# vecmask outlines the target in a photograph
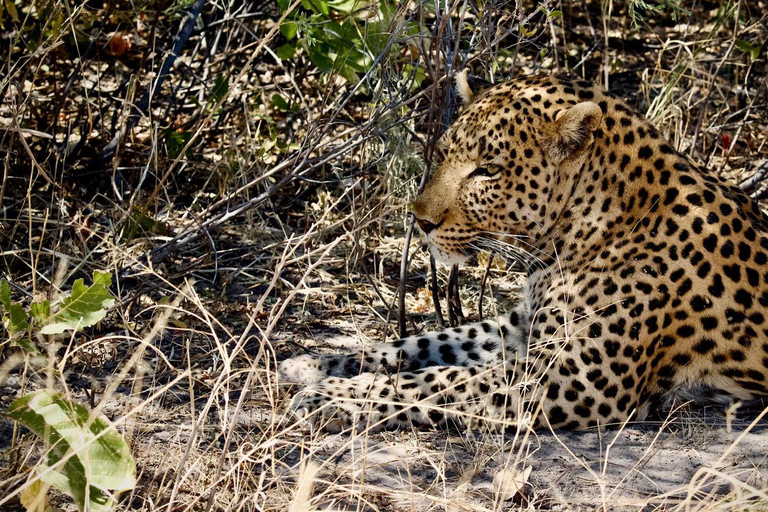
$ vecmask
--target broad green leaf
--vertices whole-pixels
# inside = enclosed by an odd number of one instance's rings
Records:
[[[328,0],[327,5],[337,11],[343,14],[350,14],[355,10],[360,7],[361,1],[359,0]]]
[[[0,280],[0,303],[6,311],[10,309],[11,303],[11,295],[10,286],[6,279]]]
[[[284,21],[281,25],[279,29],[280,33],[289,41],[293,39],[296,35],[298,31],[298,27],[297,23],[290,21]]]
[[[109,288],[112,284],[112,277],[111,273],[107,272],[94,271],[93,276],[93,285],[100,285]]]
[[[302,7],[313,12],[322,14],[327,17],[329,14],[329,10],[327,2],[324,0],[301,0]]]
[[[294,46],[290,44],[286,44],[279,47],[274,50],[275,54],[282,60],[288,60],[292,59],[295,54],[296,50]]]
[[[114,304],[114,298],[109,290],[111,283],[111,275],[108,273],[94,272],[94,283],[90,286],[85,286],[82,279],[76,280],[70,296],[62,300],[58,311],[43,322],[40,332],[44,334],[58,334],[68,330],[78,330],[95,324],[106,316],[106,310]]]
[[[333,60],[328,55],[330,49],[327,44],[323,43],[306,48],[310,59],[315,66],[322,71],[329,72],[333,69]]]
[[[87,408],[64,399],[60,394],[43,389],[25,396],[13,402],[8,410],[8,415],[23,424],[50,445],[46,461],[41,461],[35,470],[42,481],[71,496],[80,510],[89,510],[93,512],[107,511],[115,504],[115,494],[134,488],[136,481],[136,466],[128,446],[119,434],[104,418],[91,418]]]
[[[339,69],[338,73],[352,84],[357,84],[360,80],[358,75],[354,68],[350,65],[344,65]]]
[[[285,12],[291,4],[290,0],[276,0],[281,12]]]
[[[38,322],[38,325],[42,323],[51,316],[51,309],[49,300],[43,300],[43,301],[30,304],[30,313],[33,318]]]
[[[5,279],[0,282],[0,299],[4,312],[2,319],[3,324],[7,330],[11,339],[20,337],[27,332],[28,324],[28,316],[23,307],[19,304],[12,302],[11,297],[10,285]]]
[[[282,96],[278,94],[274,94],[271,99],[271,103],[279,110],[285,112],[290,109],[290,105]]]

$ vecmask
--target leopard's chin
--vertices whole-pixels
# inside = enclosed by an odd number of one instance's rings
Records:
[[[444,250],[430,242],[429,247],[430,252],[437,262],[447,266],[458,265],[466,262],[470,255],[464,252],[460,253],[450,252]]]

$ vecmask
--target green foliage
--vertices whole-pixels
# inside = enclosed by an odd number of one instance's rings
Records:
[[[87,287],[81,279],[76,280],[70,294],[63,298],[54,313],[49,300],[43,300],[32,303],[27,312],[21,304],[12,302],[9,283],[4,280],[0,282],[0,302],[3,312],[2,319],[9,338],[13,343],[31,352],[37,352],[31,337],[30,328],[30,319],[32,319],[32,330],[44,334],[59,334],[69,330],[77,330],[94,325],[104,317],[108,308],[114,304],[114,298],[109,289],[111,285],[111,274],[97,271],[93,275],[93,284]]]
[[[26,334],[29,325],[28,320],[28,316],[24,309],[21,305],[12,302],[11,297],[10,284],[5,280],[0,281],[0,303],[3,308],[2,322],[11,340],[17,339]]]
[[[3,15],[5,10],[12,20],[18,23],[20,20],[17,10],[13,1],[11,0],[0,0],[0,28],[3,28]]]
[[[264,156],[275,152],[280,153],[295,151],[299,149],[300,145],[294,142],[287,142],[281,135],[275,126],[269,126],[267,136],[261,140],[261,144],[255,147],[256,154],[260,156]]]
[[[73,498],[79,510],[87,510],[95,512],[110,510],[116,501],[116,494],[134,488],[136,481],[136,465],[128,446],[116,430],[104,419],[91,416],[87,408],[64,399],[60,394],[41,390],[13,401],[8,411],[8,415],[25,426],[45,441],[49,448],[45,458],[38,463],[34,474],[46,485],[33,487],[36,495],[44,495],[48,486],[52,486]]]
[[[132,488],[135,484],[136,467],[127,445],[113,427],[105,420],[91,416],[87,408],[64,399],[61,395],[42,390],[17,399],[9,408],[8,415],[21,423],[43,439],[50,447],[45,459],[38,463],[34,473],[43,484],[33,482],[22,495],[22,503],[39,505],[44,502],[46,490],[52,486],[72,497],[80,510],[99,511],[111,509],[115,502],[115,494]],[[57,334],[90,326],[103,319],[115,300],[109,289],[112,279],[110,273],[96,271],[93,275],[93,283],[87,287],[82,279],[75,280],[71,293],[53,307],[48,299],[31,303],[28,311],[21,305],[12,301],[10,286],[6,280],[0,281],[0,302],[3,312],[3,325],[13,343],[32,353],[39,353],[32,340],[32,333]]]
[[[290,44],[286,44],[279,47],[274,50],[275,54],[282,60],[289,60],[293,58],[296,52],[296,48]]]
[[[744,40],[737,40],[734,45],[740,50],[750,56],[751,60],[758,60],[760,52],[760,47],[758,44],[757,46],[753,45],[748,41]]]
[[[672,20],[676,22],[680,15],[690,15],[690,11],[681,6],[681,0],[662,0],[658,3],[650,3],[644,0],[630,0],[628,12],[630,18],[634,29],[638,30],[640,24],[643,20],[643,11],[662,11],[669,10]]]
[[[299,111],[299,105],[296,103],[290,103],[282,96],[278,94],[274,94],[271,99],[272,105],[280,111],[285,112],[295,113]]]
[[[217,75],[216,81],[212,90],[214,99],[217,102],[221,100],[227,93],[229,89],[229,85],[228,78],[223,74]]]
[[[186,132],[173,131],[166,134],[165,141],[169,157],[174,159],[180,156],[185,146],[192,139],[192,133]]]
[[[134,239],[138,236],[144,237],[150,235],[168,235],[170,232],[169,228],[163,223],[153,218],[150,213],[144,209],[133,206],[128,216],[124,227],[121,232],[120,240],[122,244]]]
[[[402,58],[402,48],[407,37],[418,33],[418,25],[411,20],[403,30],[398,31],[399,42],[390,45],[391,31],[395,25],[396,8],[391,0],[372,1],[368,0],[302,0],[300,9],[291,13],[280,27],[280,31],[288,43],[278,48],[275,53],[282,59],[291,59],[300,48],[315,66],[323,72],[339,74],[354,84],[369,70],[376,58],[385,53],[392,58]],[[277,0],[278,5],[284,12],[291,3],[286,0]]]
[[[63,299],[56,314],[50,315],[50,306],[46,304],[45,309],[49,316],[41,318],[36,318],[42,334],[58,334],[68,330],[77,330],[94,325],[106,315],[106,310],[114,304],[114,298],[109,290],[111,283],[111,274],[97,271],[93,273],[93,285],[85,286],[82,279],[76,280],[70,296]]]
[[[279,29],[281,34],[289,41],[293,40],[296,36],[298,32],[298,24],[293,21],[287,21],[280,25]]]

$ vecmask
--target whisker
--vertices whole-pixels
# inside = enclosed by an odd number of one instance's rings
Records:
[[[505,259],[521,265],[528,274],[539,268],[546,266],[543,260],[521,246],[502,241],[495,238],[487,237],[481,237],[475,243],[471,244],[474,249],[496,253]]]
[[[507,237],[511,237],[518,243],[514,244],[495,238],[483,237],[482,240],[484,240],[486,244],[502,252],[507,253],[511,252],[517,255],[520,255],[542,267],[546,265],[545,261],[534,253],[534,251],[543,255],[549,256],[538,248],[522,240],[523,237],[519,237],[512,235],[507,235]],[[530,248],[531,250],[527,249],[526,246]]]
[[[526,246],[539,253],[543,254],[548,257],[550,256],[542,250],[537,246],[530,243],[525,240],[531,238],[526,235],[517,235],[500,232],[494,232],[486,231],[487,234],[492,235],[496,237],[495,239],[501,242],[500,237],[510,238],[521,244]]]

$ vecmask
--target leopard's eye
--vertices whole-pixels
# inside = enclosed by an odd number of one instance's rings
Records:
[[[482,177],[491,177],[496,175],[500,171],[499,167],[495,166],[483,166],[477,168],[469,174],[469,178]]]

